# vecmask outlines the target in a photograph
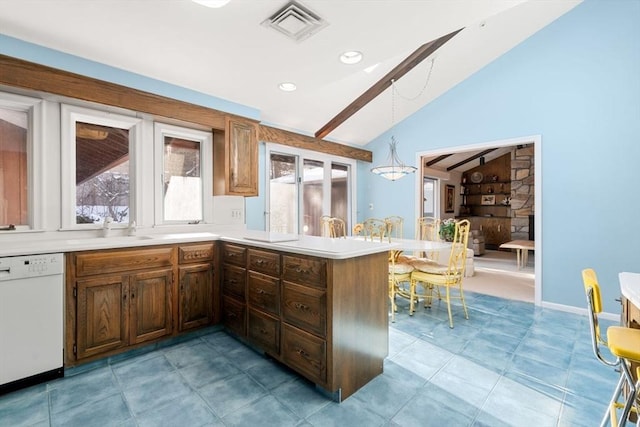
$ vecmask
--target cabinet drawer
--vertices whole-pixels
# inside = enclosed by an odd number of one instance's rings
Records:
[[[227,329],[241,336],[246,336],[246,326],[245,318],[246,308],[244,304],[238,302],[232,298],[227,297],[223,297],[223,306],[222,313],[223,323]]]
[[[327,375],[326,362],[326,341],[323,340],[289,325],[283,323],[282,357],[287,364],[311,380],[315,382],[325,383]]]
[[[247,249],[244,247],[231,244],[227,243],[223,243],[222,248],[223,248],[222,257],[222,262],[233,264],[242,267],[246,267],[246,255]]]
[[[244,301],[246,292],[246,269],[230,265],[223,265],[222,288],[223,294],[228,295],[232,295],[241,300]]]
[[[179,246],[178,250],[179,264],[189,263],[209,261],[213,261],[214,251],[214,243],[204,243],[202,244],[196,244],[185,246]]]
[[[273,314],[277,316],[279,315],[280,302],[279,293],[279,280],[275,278],[250,271],[248,281],[248,301],[251,306],[262,309],[262,310]]]
[[[172,267],[174,249],[171,247],[154,247],[156,248],[129,250],[104,250],[93,252],[88,252],[75,254],[76,276],[80,277],[118,272],[127,272],[131,270],[148,269],[160,267]]]
[[[283,279],[294,282],[322,288],[326,288],[326,260],[315,258],[311,258],[283,255]]]
[[[253,249],[248,249],[248,268],[251,270],[275,276],[280,276],[280,255],[277,253]]]
[[[256,310],[248,309],[248,323],[247,334],[249,339],[267,352],[275,355],[279,355],[280,331],[280,323],[277,319]]]
[[[326,336],[326,318],[327,314],[326,301],[326,292],[312,288],[284,282],[283,291],[283,320],[300,328],[316,334],[322,337]]]

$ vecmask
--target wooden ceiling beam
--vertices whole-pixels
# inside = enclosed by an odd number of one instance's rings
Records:
[[[429,42],[421,46],[388,73],[381,79],[344,109],[319,130],[315,134],[316,139],[325,137],[366,105],[391,86],[393,80],[397,81],[403,76],[419,64],[454,36],[462,30],[462,28],[437,39]]]
[[[480,152],[451,166],[447,167],[447,171],[449,171],[453,170],[458,167],[470,162],[487,154],[491,152],[496,150],[498,148],[492,148]]]
[[[429,167],[451,156],[453,154],[443,154],[445,155],[441,155],[425,163],[425,166]]]

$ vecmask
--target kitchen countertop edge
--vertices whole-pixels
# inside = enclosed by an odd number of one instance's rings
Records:
[[[290,241],[279,242],[261,241],[244,238],[248,231],[235,231],[230,233],[177,233],[173,233],[168,236],[123,236],[34,241],[24,242],[13,242],[0,248],[0,257],[32,255],[52,253],[65,253],[83,251],[117,249],[167,245],[171,244],[194,243],[220,240],[227,242],[268,249],[332,259],[344,259],[384,252],[394,247],[393,243],[379,242],[366,242],[349,239],[335,239],[311,236],[298,236]]]

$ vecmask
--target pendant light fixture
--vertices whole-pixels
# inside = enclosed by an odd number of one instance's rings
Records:
[[[400,159],[397,153],[397,145],[398,143],[392,134],[389,146],[389,153],[386,164],[372,168],[370,171],[386,179],[393,181],[397,180],[409,174],[414,173],[417,169],[417,167],[405,165]],[[434,64],[434,60],[432,59],[428,74],[424,85],[418,94],[412,98],[403,98],[410,101],[413,101],[419,98],[425,91],[428,85],[432,72]],[[391,80],[392,98],[392,118],[391,128],[392,130],[395,124],[395,96],[397,91],[394,78]],[[397,94],[401,97],[401,93]]]
[[[416,171],[417,168],[413,166],[407,166],[400,159],[397,153],[397,145],[398,143],[392,134],[389,146],[390,153],[387,158],[387,162],[383,165],[372,168],[371,172],[389,180],[394,181]],[[393,129],[395,122],[395,80],[391,80],[392,98],[392,123],[391,128]]]

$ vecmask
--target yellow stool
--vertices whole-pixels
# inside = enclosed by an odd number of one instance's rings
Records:
[[[632,410],[637,413],[638,409],[633,405],[637,395],[638,386],[632,378],[630,370],[630,361],[640,362],[640,329],[635,329],[619,326],[612,326],[607,329],[607,340],[601,336],[598,320],[598,314],[602,312],[601,292],[595,271],[591,269],[583,269],[582,274],[585,291],[587,296],[592,340],[592,347],[595,355],[600,361],[609,366],[620,366],[622,372],[609,404],[608,408],[599,426],[604,427],[610,419],[612,426],[625,426],[628,415]],[[614,360],[607,360],[600,351],[600,345],[608,346],[609,351],[617,358]],[[629,389],[624,403],[618,402],[625,387],[625,383]],[[622,408],[622,414],[618,420],[616,410]]]

